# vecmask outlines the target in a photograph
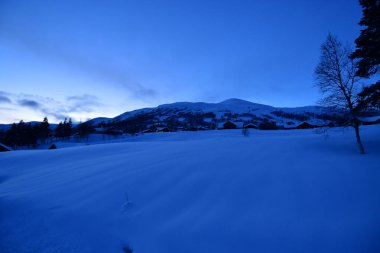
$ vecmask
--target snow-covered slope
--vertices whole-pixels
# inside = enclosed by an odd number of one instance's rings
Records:
[[[213,129],[218,128],[228,121],[234,122],[234,124],[243,126],[249,124],[264,129],[270,126],[276,128],[294,128],[304,122],[317,126],[327,125],[330,123],[337,125],[344,121],[344,113],[327,108],[318,106],[312,106],[293,108],[279,108],[250,102],[238,99],[229,99],[219,103],[207,103],[199,102],[195,103],[187,102],[179,102],[170,104],[166,104],[153,108],[146,108],[124,113],[114,118],[102,121],[108,128],[121,130],[127,132],[142,132],[147,130],[151,131],[158,127],[167,127],[172,130],[209,129]],[[99,120],[89,121],[94,126],[98,126],[94,123],[99,123]]]
[[[380,252],[380,143],[379,126],[367,126],[363,128],[363,140],[369,153],[363,156],[358,154],[353,131],[336,129],[330,132],[328,137],[315,134],[314,130],[276,131],[251,131],[250,137],[243,137],[238,130],[146,134],[132,138],[127,142],[85,146],[54,150],[19,151],[0,153],[0,252],[27,253],[75,252],[86,253],[122,252],[125,245],[132,247],[134,253],[216,252],[220,253],[241,252],[303,252],[345,253]]]
[[[254,103],[247,101],[239,99],[229,99],[219,103],[198,103],[182,102],[162,105],[157,108],[174,109],[182,109],[186,108],[190,111],[194,111],[215,112],[221,112],[228,111],[234,113],[239,113],[252,112],[260,110],[272,110],[275,108],[270,106],[259,104]]]
[[[97,117],[99,118],[94,118],[90,120],[87,121],[87,123],[88,123],[95,126],[95,125],[99,125],[98,124],[103,122],[107,122],[111,120],[111,118],[103,117]]]
[[[165,111],[174,112],[182,111],[193,112],[205,112],[203,113],[211,112],[216,114],[217,116],[226,113],[245,114],[251,113],[258,116],[262,115],[269,114],[274,111],[282,111],[287,112],[298,113],[302,114],[306,112],[315,113],[323,113],[327,111],[326,108],[318,106],[312,106],[293,108],[278,108],[266,105],[259,104],[239,99],[232,98],[219,103],[208,103],[198,102],[194,103],[190,102],[180,102],[169,104],[161,105],[155,108],[146,108],[129,112],[124,113],[114,118],[114,120],[121,120],[126,119],[137,114],[148,113],[157,111],[161,112]]]

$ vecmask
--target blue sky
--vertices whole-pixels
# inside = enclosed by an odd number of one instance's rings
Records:
[[[224,0],[173,0],[151,1],[145,0],[81,1],[67,0],[63,1],[39,0],[0,0],[0,124],[21,120],[40,120],[46,115],[53,123],[67,116],[79,120],[102,116],[112,117],[129,110],[180,101],[194,101],[217,102],[233,97],[276,106],[302,106],[315,104],[320,96],[313,84],[313,71],[318,61],[320,45],[331,31],[342,40],[353,43],[360,30],[358,23],[362,14],[358,0],[271,0],[230,1]]]

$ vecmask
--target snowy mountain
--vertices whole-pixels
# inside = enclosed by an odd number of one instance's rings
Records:
[[[189,102],[180,102],[169,104],[164,104],[159,106],[155,108],[147,108],[124,113],[114,118],[116,120],[122,120],[130,117],[134,115],[139,114],[154,112],[164,112],[177,111],[199,113],[203,112],[204,113],[211,112],[217,115],[221,115],[230,113],[239,114],[246,114],[248,113],[261,115],[269,113],[273,111],[280,110],[294,111],[305,112],[304,108],[276,108],[271,106],[254,103],[248,101],[232,98],[219,103]],[[307,108],[306,112],[307,111],[311,112],[320,111],[325,108],[322,107],[312,106]]]
[[[343,114],[325,107],[317,106],[313,106],[290,108],[279,108],[267,105],[259,104],[243,100],[232,98],[219,103],[189,102],[180,102],[169,104],[164,104],[154,108],[145,108],[124,113],[112,119],[104,118],[98,118],[87,121],[94,126],[106,126],[122,130],[139,132],[160,127],[168,127],[173,130],[204,129],[210,129],[221,128],[223,124],[229,121],[233,122],[239,128],[248,124],[258,127],[267,125],[278,128],[294,128],[306,121],[309,125],[319,126],[326,125],[330,123],[337,125],[345,119]]]

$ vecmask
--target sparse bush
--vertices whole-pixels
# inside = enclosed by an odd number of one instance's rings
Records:
[[[249,133],[250,135],[249,130],[248,128],[243,128],[242,131],[242,135],[245,137],[249,137]]]
[[[51,144],[53,145],[50,145],[48,149],[51,150],[57,149],[57,146],[55,144]]]
[[[125,245],[123,248],[123,252],[126,253],[132,253],[133,251],[133,250],[129,245]]]

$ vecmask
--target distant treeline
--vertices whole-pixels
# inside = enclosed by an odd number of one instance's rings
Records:
[[[14,148],[27,146],[28,147],[35,147],[39,144],[44,144],[51,141],[56,140],[60,140],[67,139],[71,136],[75,134],[84,139],[86,136],[94,131],[94,129],[86,123],[82,123],[73,128],[72,119],[66,119],[62,121],[53,129],[49,123],[47,118],[45,117],[42,122],[38,123],[26,123],[22,120],[18,123],[13,123],[11,127],[5,131],[0,129],[0,142],[5,144]]]

